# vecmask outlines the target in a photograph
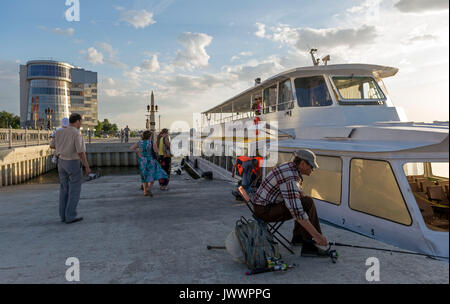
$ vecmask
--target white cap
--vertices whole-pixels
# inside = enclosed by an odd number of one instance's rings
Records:
[[[61,122],[62,127],[68,127],[70,122],[68,118],[64,117]]]

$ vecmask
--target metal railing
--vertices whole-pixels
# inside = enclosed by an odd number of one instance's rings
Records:
[[[10,128],[8,129],[0,129],[0,148],[8,148],[10,149],[14,147],[24,147],[38,145],[44,145],[49,144],[51,139],[50,136],[53,131],[43,130],[14,129]]]

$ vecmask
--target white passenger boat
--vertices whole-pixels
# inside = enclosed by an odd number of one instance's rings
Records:
[[[192,142],[190,161],[203,171],[211,171],[215,177],[231,179],[232,158],[244,154],[262,153],[255,146],[262,143],[270,152],[265,156],[273,161],[263,169],[266,175],[274,166],[273,158],[279,164],[290,160],[293,151],[304,148],[314,151],[318,156],[319,169],[303,181],[304,189],[315,201],[321,220],[390,244],[412,251],[449,258],[449,122],[421,123],[409,122],[401,108],[395,107],[388,94],[382,79],[396,75],[398,69],[379,65],[355,64],[319,65],[312,52],[314,66],[293,69],[274,76],[262,82],[258,81],[249,89],[203,113],[202,130],[207,132],[199,139]],[[262,97],[261,109],[255,108],[255,99]],[[240,152],[224,155],[233,147]],[[262,124],[270,130],[254,130]],[[433,99],[422,102],[424,107]]]

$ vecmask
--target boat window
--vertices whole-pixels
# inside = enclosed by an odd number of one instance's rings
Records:
[[[293,105],[292,100],[293,100],[291,83],[290,79],[280,83],[279,88],[278,111],[283,111],[287,110],[292,109]]]
[[[449,162],[424,162],[422,163],[406,163],[403,167],[409,186],[421,213],[425,223],[430,230],[439,231],[449,232]]]
[[[385,96],[374,79],[370,77],[340,76],[336,76],[332,78],[339,93],[341,100],[358,100],[377,101],[384,100]]]
[[[432,176],[446,178],[448,179],[449,177],[449,163],[431,163],[431,166]]]
[[[315,170],[311,176],[304,176],[303,189],[307,195],[316,199],[337,205],[341,205],[341,192],[342,170],[342,158],[317,155],[317,161],[319,165],[319,168]]]
[[[412,224],[412,220],[390,165],[387,161],[356,159],[351,160],[350,177],[349,205],[351,209],[408,226]]]
[[[295,79],[295,83],[296,93],[298,100],[298,105],[301,107],[315,107],[328,106],[332,105],[332,100],[328,89],[324,79],[322,76],[314,76],[316,77],[299,78]]]
[[[263,95],[264,113],[269,113],[276,112],[277,94],[277,85],[273,85],[273,86],[264,90]]]

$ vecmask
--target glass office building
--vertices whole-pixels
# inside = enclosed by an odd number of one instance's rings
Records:
[[[38,128],[47,129],[49,125],[53,128],[60,128],[62,118],[69,117],[71,113],[78,113],[82,115],[84,119],[83,121],[84,129],[90,128],[92,129],[96,126],[98,117],[97,100],[97,73],[83,70],[85,69],[76,68],[69,64],[62,62],[43,60],[41,61],[30,61],[25,65],[20,65],[20,98],[21,126],[29,128]],[[51,111],[51,117],[46,113],[46,109]]]
[[[50,125],[53,127],[59,127],[61,123],[62,118],[69,117],[70,100],[71,75],[70,70],[74,67],[65,63],[53,61],[29,61],[25,67],[21,67],[21,122],[23,127],[46,129]],[[46,113],[46,109],[52,112],[51,116]],[[26,114],[22,112],[26,110]]]

